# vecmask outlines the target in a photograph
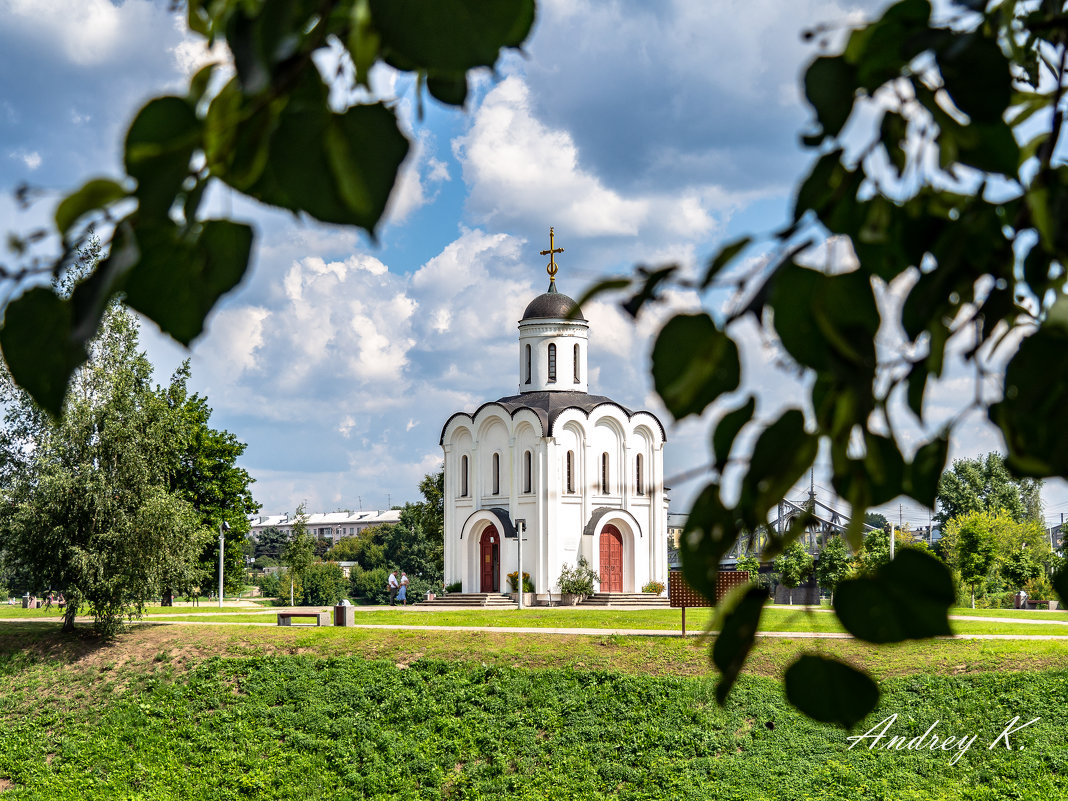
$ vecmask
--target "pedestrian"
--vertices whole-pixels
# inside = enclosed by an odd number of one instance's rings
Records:
[[[407,588],[409,584],[409,579],[404,571],[401,571],[400,588],[397,597],[402,603],[402,605],[406,605],[406,598]]]
[[[387,584],[389,595],[389,602],[391,606],[395,605],[400,586],[395,571],[391,571],[388,577]]]

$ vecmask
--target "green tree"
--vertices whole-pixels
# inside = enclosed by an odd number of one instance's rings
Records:
[[[347,536],[341,538],[339,542],[328,551],[325,558],[329,561],[339,562],[346,561],[354,561],[358,562],[366,547],[364,542],[362,542],[358,536]]]
[[[169,489],[189,501],[197,511],[204,526],[218,532],[223,521],[230,527],[224,533],[224,578],[226,592],[237,592],[242,585],[245,568],[243,547],[249,532],[249,516],[259,511],[260,506],[253,498],[251,490],[252,477],[236,463],[248,446],[228,431],[215,429],[210,426],[211,409],[206,399],[198,394],[189,395],[187,386],[190,375],[189,363],[187,359],[175,372],[167,388],[159,390],[179,421],[176,468],[170,473]],[[205,547],[200,556],[200,568],[205,580],[216,574],[218,563],[218,543],[214,541]]]
[[[996,534],[997,518],[985,512],[974,512],[950,521],[951,535],[954,539],[954,545],[951,552],[952,563],[959,569],[962,581],[971,587],[971,607],[975,609],[975,587],[978,582],[985,578],[995,563],[997,548]]]
[[[834,592],[841,581],[849,576],[852,570],[852,560],[843,539],[839,536],[831,536],[827,541],[821,551],[815,565],[814,572],[817,582],[829,591],[833,603]]]
[[[269,557],[276,559],[281,558],[290,539],[289,535],[277,527],[271,526],[260,531],[255,543],[254,556],[259,564],[260,558]]]
[[[873,512],[869,512],[864,515],[864,523],[875,528],[886,528],[888,524],[887,518],[882,514]]]
[[[443,576],[444,572],[444,469],[426,475],[420,483],[419,488],[424,500],[413,504],[406,504],[405,511],[411,514],[406,518],[402,515],[402,522],[407,519],[409,527],[420,532],[422,538],[426,543],[426,576]]]
[[[287,573],[292,585],[291,590],[295,598],[300,596],[297,584],[302,583],[305,575],[313,562],[314,556],[314,539],[307,529],[307,517],[303,503],[297,507],[292,527],[292,535],[283,553],[282,559],[288,568]]]
[[[1041,481],[1026,478],[1018,479],[1013,477],[1007,469],[1004,457],[994,451],[980,458],[954,460],[952,468],[941,475],[938,487],[936,519],[942,526],[953,518],[975,512],[1005,510],[1015,520],[1042,519],[1040,498]]]
[[[780,582],[790,590],[789,602],[792,606],[792,590],[809,579],[813,573],[814,561],[812,556],[796,541],[789,544],[777,558],[774,563],[774,568],[780,577]]]
[[[151,365],[139,348],[136,320],[122,308],[114,305],[105,317],[99,336],[90,344],[90,358],[74,378],[59,421],[50,421],[26,394],[11,389],[5,414],[6,444],[21,444],[18,456],[5,451],[5,462],[19,461],[21,468],[4,488],[0,525],[0,541],[5,561],[27,589],[63,591],[67,601],[63,630],[72,631],[78,606],[87,604],[99,631],[112,634],[126,617],[140,614],[145,601],[171,587],[186,588],[198,579],[196,558],[213,536],[192,504],[169,487],[176,468],[181,421],[151,384]]]
[[[302,576],[301,605],[336,605],[344,596],[347,589],[347,583],[341,567],[335,563],[329,562],[314,562],[308,566]]]

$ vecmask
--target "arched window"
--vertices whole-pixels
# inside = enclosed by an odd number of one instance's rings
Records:
[[[643,458],[642,454],[636,454],[636,472],[635,477],[636,495],[644,495],[643,468]]]
[[[499,453],[494,453],[492,457],[492,494],[497,496],[500,492],[500,457]]]
[[[574,344],[574,383],[579,384],[581,379],[580,378],[581,373],[580,370],[580,348],[579,344]]]
[[[523,475],[523,480],[524,492],[528,493],[532,492],[532,452],[528,450],[524,452]]]
[[[574,472],[574,451],[568,451],[566,457],[566,492],[571,493],[575,493]]]
[[[469,487],[468,483],[469,469],[468,471],[469,460],[467,455],[463,455],[461,458],[461,497],[467,497],[469,493]]]
[[[548,346],[548,382],[556,382],[556,345],[551,342]]]
[[[601,494],[605,495],[609,494],[609,456],[607,452],[602,453],[601,468]]]
[[[525,384],[531,384],[532,380],[531,374],[532,372],[532,352],[531,347],[528,343],[525,347]]]

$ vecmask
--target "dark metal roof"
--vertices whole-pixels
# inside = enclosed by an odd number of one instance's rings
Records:
[[[547,292],[534,298],[525,309],[522,320],[545,318],[568,318],[578,321],[586,322],[581,310],[573,299],[557,291],[555,283],[553,280]]]
[[[486,406],[499,405],[513,418],[520,410],[527,409],[533,411],[541,420],[543,436],[552,436],[556,419],[567,409],[580,409],[587,417],[600,405],[611,405],[621,410],[629,420],[636,414],[643,413],[650,415],[657,423],[666,442],[666,432],[660,420],[650,412],[638,412],[630,410],[607,397],[574,391],[540,391],[510,396],[483,404],[469,416],[473,420]],[[439,444],[443,444],[445,430],[453,418],[467,414],[460,412],[450,416],[443,426]]]

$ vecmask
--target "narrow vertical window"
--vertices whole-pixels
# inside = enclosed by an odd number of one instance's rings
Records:
[[[642,454],[637,454],[636,459],[636,473],[635,477],[636,495],[644,495],[643,468],[643,458]]]
[[[580,346],[577,344],[574,345],[574,383],[578,385],[581,381],[580,360]]]
[[[574,485],[574,451],[568,451],[566,457],[566,491],[569,493],[575,493]]]
[[[609,492],[609,456],[607,452],[602,453],[601,468],[601,494],[607,495]]]
[[[468,478],[469,473],[468,470],[469,460],[467,455],[463,455],[461,459],[461,497],[467,497],[469,493]]]
[[[500,491],[500,458],[498,453],[494,453],[492,459],[492,495],[498,495]]]
[[[525,384],[531,384],[532,380],[531,375],[532,369],[532,352],[531,347],[528,343],[525,347]]]
[[[532,455],[530,450],[524,452],[523,480],[524,488],[524,492],[529,493],[532,491]]]
[[[556,382],[556,345],[551,342],[548,346],[548,382]]]

